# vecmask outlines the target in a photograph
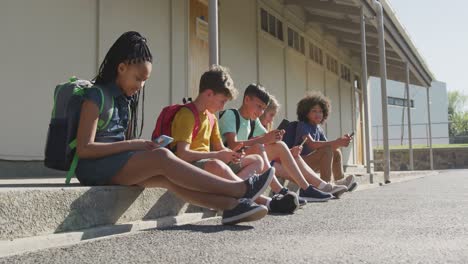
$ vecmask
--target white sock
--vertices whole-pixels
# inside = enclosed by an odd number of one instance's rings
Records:
[[[271,209],[270,206],[271,199],[267,199],[266,206],[270,212]]]
[[[322,190],[326,185],[327,187],[327,183],[325,182],[321,182],[318,187],[318,189]]]

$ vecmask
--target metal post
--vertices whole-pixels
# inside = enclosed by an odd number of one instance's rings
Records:
[[[410,88],[410,83],[409,85],[410,79],[409,64],[410,63],[406,62],[406,84],[407,110],[408,128],[408,132],[409,152],[409,160],[410,170],[413,171],[414,169],[413,149],[412,140],[411,110]]]
[[[219,64],[219,46],[218,39],[219,41],[218,34],[218,0],[209,0],[209,59],[210,65],[215,65]]]
[[[379,39],[378,38],[379,50],[380,78],[381,78],[381,90],[382,112],[383,137],[384,155],[384,161],[383,165],[384,169],[384,179],[385,183],[390,183],[390,154],[388,136],[388,116],[387,93],[387,89],[386,85],[387,79],[386,63],[385,46],[384,29],[383,8],[380,2],[373,0],[373,3],[376,10],[377,18],[377,28]]]
[[[361,85],[363,93],[364,108],[365,138],[365,145],[366,161],[367,173],[370,174],[372,173],[371,163],[372,157],[372,143],[370,139],[371,138],[370,123],[369,100],[368,86],[367,63],[366,37],[364,7],[361,7],[361,66],[362,70],[361,77]],[[371,177],[371,184],[372,182],[372,175]]]
[[[430,170],[434,170],[433,159],[432,139],[431,122],[431,116],[430,111],[431,113],[430,100],[430,87],[427,87],[427,98],[428,116],[428,127],[429,137],[430,163]]]

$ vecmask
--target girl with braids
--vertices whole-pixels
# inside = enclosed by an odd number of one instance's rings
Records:
[[[97,126],[101,101],[101,95],[98,88],[91,88],[87,91],[81,112],[77,135],[77,152],[80,159],[76,171],[77,178],[83,185],[138,185],[144,187],[160,187],[168,189],[190,203],[205,207],[225,210],[223,214],[223,224],[229,224],[260,219],[267,214],[267,209],[262,206],[257,205],[251,201],[260,195],[265,185],[269,184],[272,174],[260,177],[255,175],[244,181],[230,181],[221,178],[197,168],[179,159],[171,152],[165,148],[161,148],[154,142],[142,139],[136,139],[136,135],[142,133],[137,133],[137,111],[141,92],[152,71],[152,56],[145,39],[138,32],[127,32],[120,36],[107,53],[95,79],[95,85],[101,87],[104,93],[109,93],[114,99],[113,114],[105,131],[97,131]]]

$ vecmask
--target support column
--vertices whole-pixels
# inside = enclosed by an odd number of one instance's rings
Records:
[[[377,24],[379,51],[380,77],[381,81],[381,90],[382,112],[382,122],[384,154],[383,166],[384,168],[384,179],[385,183],[390,183],[390,154],[388,136],[388,115],[387,92],[387,76],[386,65],[385,44],[384,29],[383,8],[380,2],[373,0],[373,3],[376,10],[377,18]]]
[[[429,134],[429,141],[430,159],[430,169],[433,170],[434,170],[433,159],[433,154],[432,141],[432,137],[431,118],[431,113],[430,115],[431,109],[430,104],[430,87],[427,87],[427,98],[428,116]]]
[[[210,66],[215,64],[219,64],[219,52],[218,21],[218,0],[209,0],[209,8],[208,6],[209,12],[209,60]]]
[[[413,149],[412,140],[412,135],[411,114],[411,109],[410,88],[410,78],[409,65],[407,61],[405,66],[406,70],[406,84],[407,110],[408,128],[408,132],[409,152],[409,160],[410,170],[413,171],[414,169]]]
[[[367,62],[366,36],[365,25],[364,7],[361,7],[361,66],[362,70],[361,77],[361,86],[363,93],[364,109],[365,139],[365,143],[366,163],[367,173],[371,175],[370,182],[373,183],[372,170],[371,166],[372,156],[372,143],[370,139],[371,138],[370,123],[369,100],[368,87]]]

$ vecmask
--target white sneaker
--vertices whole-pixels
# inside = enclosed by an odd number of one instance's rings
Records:
[[[328,183],[325,187],[321,189],[322,191],[327,192],[333,194],[336,198],[340,198],[341,195],[347,191],[348,191],[348,188],[344,185],[333,185]]]
[[[354,175],[350,175],[342,179],[335,181],[335,184],[338,185],[344,185],[348,188],[348,192],[354,191],[358,184]]]

